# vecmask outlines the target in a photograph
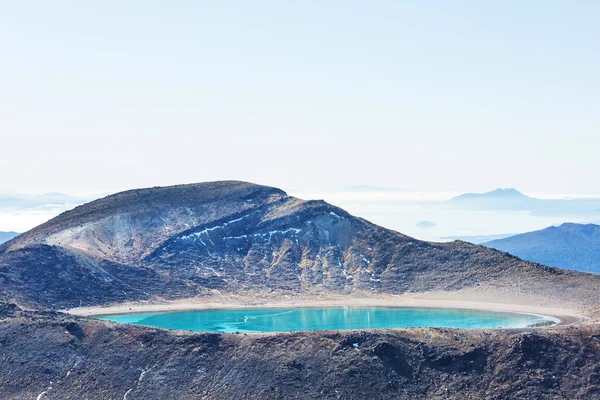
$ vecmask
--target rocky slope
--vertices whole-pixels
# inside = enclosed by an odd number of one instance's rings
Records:
[[[22,305],[61,308],[154,298],[177,298],[204,295],[214,290],[234,292],[281,290],[292,294],[320,291],[351,293],[358,291],[401,293],[408,291],[452,290],[484,286],[556,297],[566,301],[587,304],[598,297],[599,278],[525,262],[501,252],[461,242],[439,244],[419,241],[352,216],[345,211],[321,201],[306,201],[287,196],[282,190],[241,182],[215,182],[201,184],[134,190],[107,197],[76,208],[0,246],[0,282],[5,298]]]

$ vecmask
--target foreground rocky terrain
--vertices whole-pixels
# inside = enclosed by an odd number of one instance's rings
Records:
[[[574,329],[475,330],[431,329],[298,333],[265,335],[197,334],[115,324],[51,312],[23,312],[5,304],[2,311],[5,318],[0,328],[0,399],[323,399],[451,399],[600,399],[600,329],[593,327]]]
[[[498,251],[462,242],[440,244],[419,241],[362,220],[322,201],[305,201],[288,196],[282,190],[240,182],[212,183],[127,191],[78,207],[0,246],[0,398],[12,399],[302,399],[412,399],[416,398],[527,399],[600,399],[600,328],[595,324],[507,330],[410,329],[355,332],[322,332],[261,335],[201,334],[122,325],[61,313],[55,310],[86,305],[103,305],[135,301],[208,297],[220,292],[241,296],[258,292],[286,296],[334,293],[350,297],[364,294],[445,291],[484,288],[516,296],[526,293],[539,301],[573,306],[590,317],[598,315],[600,277],[527,262]]]

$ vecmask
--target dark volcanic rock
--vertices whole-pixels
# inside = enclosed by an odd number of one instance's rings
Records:
[[[30,313],[25,317],[4,322],[0,331],[0,399],[35,398],[44,391],[47,399],[123,399],[126,393],[129,399],[251,398],[258,399],[408,399],[422,398],[521,399],[594,399],[600,396],[599,344],[594,337],[600,334],[597,329],[582,330],[534,331],[423,329],[369,332],[319,332],[270,335],[188,334],[134,326],[120,326],[110,323],[56,315]]]

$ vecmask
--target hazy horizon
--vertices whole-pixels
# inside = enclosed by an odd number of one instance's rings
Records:
[[[429,191],[391,190],[384,188],[375,188],[370,191],[349,191],[342,188],[332,188],[328,190],[306,191],[289,190],[282,188],[290,195],[307,200],[324,200],[353,214],[383,226],[422,240],[443,241],[455,237],[515,234],[541,229],[566,222],[585,223],[600,223],[600,213],[572,213],[567,209],[555,215],[535,215],[535,213],[516,210],[490,209],[454,209],[445,207],[445,201],[464,193],[445,191]],[[32,205],[20,207],[2,207],[2,196],[7,194],[0,192],[0,231],[11,231],[24,232],[77,205],[112,193],[98,193],[94,196],[77,199],[70,198],[68,193],[64,201],[60,201],[60,194],[55,194],[53,202],[39,202]],[[566,196],[547,194],[522,193],[542,199],[564,199],[568,198],[591,199],[600,199],[600,195],[591,196],[575,195]],[[418,224],[423,221],[431,221],[434,225],[424,230]]]
[[[527,196],[542,199],[565,199],[574,198],[578,199],[591,198],[600,198],[600,190],[594,190],[574,192],[564,191],[526,191],[514,186],[493,186],[479,190],[460,190],[442,189],[415,190],[408,188],[378,186],[361,183],[353,185],[343,186],[312,187],[308,186],[303,188],[268,185],[261,182],[249,182],[255,184],[276,187],[290,194],[306,194],[317,195],[321,193],[336,193],[340,194],[361,193],[360,189],[353,192],[352,188],[366,188],[362,193],[377,193],[383,195],[391,195],[410,200],[439,201],[447,200],[458,195],[470,193],[485,193],[500,189],[515,189]],[[55,191],[33,190],[24,191],[10,190],[0,190],[0,195],[28,195],[33,196],[49,194],[57,194],[94,199],[129,190],[147,188],[155,186],[133,186],[120,189],[88,191]],[[170,186],[208,182],[211,181],[185,182],[176,182],[157,186]],[[223,179],[230,181],[243,181],[240,179]]]
[[[220,180],[241,180],[279,188],[304,199],[322,199],[383,225],[420,238],[517,232],[559,222],[558,217],[472,212],[435,212],[421,204],[443,201],[463,193],[482,193],[501,188],[514,188],[529,196],[546,199],[600,197],[600,159],[595,152],[600,146],[598,103],[600,59],[596,18],[600,4],[545,2],[491,4],[375,1],[365,8],[361,2],[277,2],[273,1],[210,3],[183,1],[173,5],[148,2],[72,3],[62,7],[25,0],[6,5],[0,18],[0,42],[5,60],[0,67],[0,140],[2,144],[0,193],[61,193],[86,197],[82,200],[49,201],[0,212],[0,230],[26,230],[83,201],[130,189]],[[349,194],[344,187],[366,185],[380,189]],[[436,223],[428,230],[414,227],[422,219]]]

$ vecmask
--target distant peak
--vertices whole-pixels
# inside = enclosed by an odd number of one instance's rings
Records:
[[[570,230],[572,231],[577,230],[581,231],[588,230],[595,230],[599,228],[600,228],[600,226],[595,224],[590,223],[586,224],[575,223],[569,222],[567,222],[557,226],[556,228],[563,230]]]
[[[514,188],[499,188],[484,194],[494,195],[513,196],[526,197],[521,192]]]
[[[476,199],[526,199],[530,198],[514,188],[499,188],[492,191],[487,192],[483,193],[468,193],[460,195],[451,200]]]
[[[436,226],[436,224],[430,221],[421,221],[415,225],[417,226],[417,227],[425,229],[430,228],[432,228]]]

